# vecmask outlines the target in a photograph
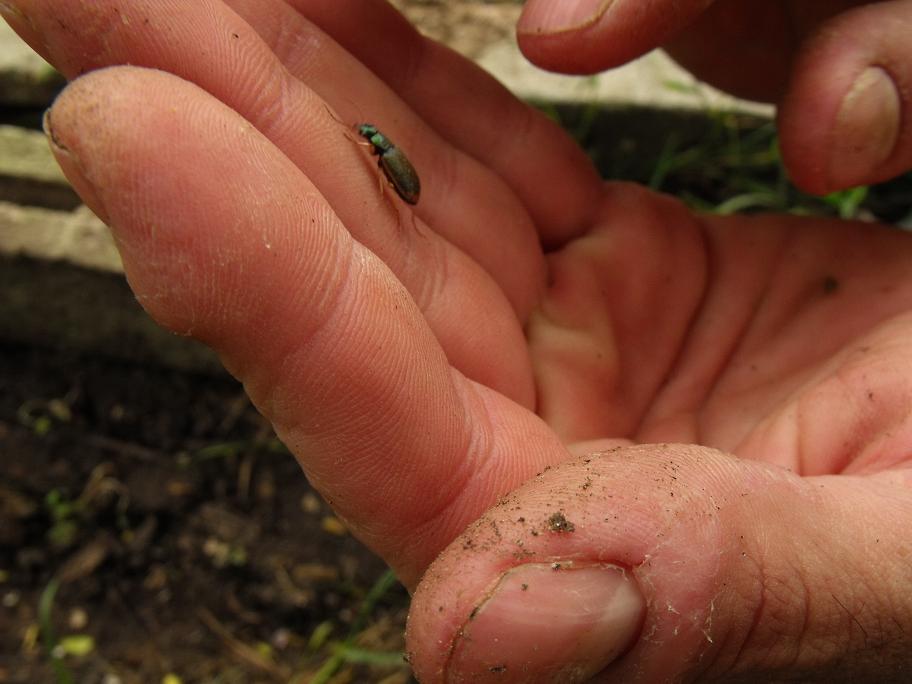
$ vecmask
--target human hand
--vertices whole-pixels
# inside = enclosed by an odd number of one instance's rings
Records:
[[[779,104],[778,122],[783,160],[794,182],[807,191],[821,194],[849,187],[883,181],[912,168],[912,52],[912,1],[871,2],[862,0],[663,0],[594,0],[575,2],[556,0],[528,0],[518,27],[520,47],[533,62],[546,68],[569,73],[591,73],[619,65],[660,45],[696,76],[735,95]]]
[[[125,61],[171,73],[122,66],[77,80],[52,108],[48,124],[61,163],[84,197],[112,226],[136,295],[158,321],[213,345],[296,454],[310,477],[360,537],[392,563],[415,596],[409,636],[413,662],[421,680],[578,681],[607,668],[603,681],[711,678],[862,677],[882,681],[907,662],[911,621],[904,530],[912,513],[905,466],[907,462],[912,242],[907,235],[861,224],[782,217],[696,218],[674,201],[629,185],[602,185],[569,140],[466,63],[423,41],[381,3],[299,2],[296,10],[278,1],[186,3],[22,0],[23,34],[68,75]],[[391,193],[379,195],[376,165],[326,109],[324,99],[348,122],[359,108],[405,149],[422,176],[424,192],[414,217]],[[304,11],[348,51],[305,21]]]

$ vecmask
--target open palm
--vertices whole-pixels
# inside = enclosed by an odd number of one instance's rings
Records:
[[[784,217],[722,218],[694,216],[675,201],[627,184],[602,184],[582,154],[558,129],[457,56],[422,39],[385,4],[374,2],[211,0],[203,2],[23,0],[13,26],[67,75],[128,63],[81,78],[60,97],[46,121],[59,161],[85,199],[114,229],[131,285],[148,311],[162,324],[213,345],[340,515],[414,587],[437,555],[501,498],[550,465],[565,464],[515,494],[521,510],[559,509],[593,521],[608,508],[650,517],[654,469],[670,457],[656,447],[632,447],[599,459],[619,498],[593,501],[585,485],[593,465],[570,456],[627,443],[681,442],[724,450],[682,448],[672,454],[683,469],[675,506],[703,506],[691,493],[706,485],[726,535],[744,524],[738,492],[765,492],[750,515],[771,525],[758,510],[788,508],[796,530],[815,529],[815,516],[844,506],[871,509],[881,495],[910,508],[899,469],[909,457],[912,335],[912,238],[878,226]],[[462,594],[439,625],[432,623],[440,577],[454,567],[445,554],[416,599],[416,667],[430,681],[445,668],[453,649],[433,650],[433,633],[446,642],[492,574],[521,558],[491,544],[469,573],[461,569]],[[414,212],[397,198],[349,127],[368,119],[405,151],[422,177],[422,197]],[[595,534],[588,552],[633,569],[664,597],[682,589],[642,559],[661,557],[657,540],[643,526],[669,527],[662,514],[607,541]],[[643,617],[657,632],[690,638],[681,653],[702,654],[708,647],[692,616],[683,630],[681,613]],[[711,537],[753,551],[771,571],[798,561],[777,555],[777,542]],[[647,657],[655,643],[643,643],[628,654],[651,673],[679,671],[683,665]],[[529,540],[528,557],[562,557],[566,537]],[[858,538],[896,523],[886,515],[856,522]],[[717,596],[717,569],[695,581],[705,600]],[[826,619],[806,622],[807,634],[826,640]],[[682,525],[676,544],[693,544],[696,527]],[[456,558],[475,545],[456,542]],[[550,476],[564,483],[556,500]],[[831,532],[855,539],[845,527]]]

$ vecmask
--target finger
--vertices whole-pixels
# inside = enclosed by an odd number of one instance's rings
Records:
[[[314,126],[336,128],[335,136],[351,136],[334,120],[308,86],[286,70],[276,56],[248,24],[219,0],[184,3],[164,3],[154,0],[125,3],[118,0],[103,0],[89,4],[67,0],[14,0],[24,13],[42,51],[69,78],[96,67],[126,63],[166,70],[198,84],[244,116],[283,150],[315,183],[356,237],[386,259],[390,247],[403,251],[418,247],[413,232],[401,229],[410,220],[391,210],[390,199],[381,195],[376,162],[352,142],[347,156],[330,155],[328,150],[315,145]],[[422,178],[422,198],[416,210],[431,228],[477,261],[500,286],[521,319],[532,308],[544,281],[541,252],[531,219],[515,196],[496,175],[446,143],[401,103],[387,112],[369,112],[384,119],[383,131],[406,152]],[[311,56],[332,53],[324,78],[336,80],[347,93],[372,93],[367,99],[387,104],[398,100],[379,80],[314,29],[299,38],[310,42]],[[410,267],[420,270],[425,261],[416,258]],[[384,219],[384,231],[377,228],[378,218]]]
[[[679,63],[700,79],[738,97],[771,103],[779,100],[789,79],[795,56],[803,40],[829,18],[865,0],[805,0],[801,3],[787,2],[743,2],[739,0],[720,0],[715,2],[685,27],[662,44],[663,49]]]
[[[290,4],[326,32],[377,75],[444,138],[495,171],[510,185],[532,216],[544,242],[557,245],[580,233],[587,224],[601,188],[598,175],[580,148],[553,121],[518,100],[481,68],[445,47],[420,35],[389,3],[376,0],[293,0]],[[281,36],[297,23],[293,18],[282,17],[282,24],[267,28],[263,22],[278,19],[255,10],[263,3],[252,0],[230,1],[237,10],[239,3],[255,9],[249,13],[238,9],[264,35]],[[313,56],[297,41],[285,60],[300,64]],[[335,103],[347,94],[342,92],[331,100]],[[326,85],[339,89],[332,80]]]
[[[68,76],[105,64],[125,62],[165,69],[194,82],[249,119],[275,143],[312,180],[354,237],[385,261],[418,302],[454,365],[471,378],[500,390],[525,406],[534,406],[534,392],[520,322],[495,284],[503,288],[519,313],[531,307],[539,287],[540,248],[527,241],[524,257],[520,240],[514,240],[507,225],[479,243],[474,257],[487,259],[488,278],[448,241],[416,225],[407,214],[402,215],[390,197],[378,194],[377,163],[351,140],[351,134],[332,117],[321,100],[280,65],[275,56],[245,22],[219,2],[179,3],[179,7],[157,2],[48,3],[36,0],[27,8],[30,25],[38,29]],[[472,226],[490,225],[490,216],[485,224],[469,203],[462,213],[454,211],[451,216]],[[478,316],[452,317],[451,310],[475,311]],[[511,250],[500,240],[510,239]]]
[[[519,45],[525,55],[534,63],[543,68],[564,73],[587,74],[618,66],[637,57],[662,44],[665,40],[687,24],[714,1],[707,0],[579,0],[572,2],[556,0],[527,0],[516,29]]]
[[[891,542],[912,515],[912,504],[907,487],[849,477],[800,478],[786,471],[737,460],[705,448],[649,444],[569,461],[530,481],[469,528],[433,563],[414,597],[408,632],[411,661],[421,682],[498,681],[606,682],[723,680],[756,681],[802,680],[891,681],[907,658],[912,622],[912,604],[906,589],[912,577],[903,547]]]
[[[60,164],[89,203],[112,225],[130,283],[144,307],[163,325],[213,346],[303,465],[309,477],[363,540],[386,557],[409,583],[434,555],[498,496],[565,452],[541,422],[512,402],[454,372],[416,305],[384,264],[349,235],[315,187],[280,151],[233,111],[193,85],[163,72],[126,67],[97,71],[74,82],[57,100],[46,121]],[[509,439],[515,430],[524,436],[519,447]]]
[[[792,79],[783,98],[778,116],[783,159],[795,183],[806,191],[821,194],[854,186],[886,180],[912,167],[912,46],[908,43],[912,30],[912,1],[894,0],[865,5],[839,15],[822,26],[803,46],[794,66]]]

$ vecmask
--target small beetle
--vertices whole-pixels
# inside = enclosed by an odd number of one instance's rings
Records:
[[[367,140],[371,147],[371,152],[378,156],[378,164],[387,179],[393,186],[399,196],[407,203],[413,205],[417,204],[420,194],[420,180],[414,168],[402,151],[396,146],[372,124],[364,123],[358,126],[358,133]]]

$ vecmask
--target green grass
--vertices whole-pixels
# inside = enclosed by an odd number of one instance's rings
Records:
[[[912,227],[912,173],[875,186],[854,188],[822,197],[811,196],[798,190],[790,181],[779,154],[777,131],[773,122],[752,116],[722,112],[672,113],[646,109],[605,108],[591,104],[575,107],[540,105],[541,109],[569,132],[587,152],[604,178],[631,180],[678,197],[697,210],[722,214],[774,212],[882,220],[906,228]]]
[[[54,627],[52,618],[54,601],[60,584],[55,580],[51,580],[45,588],[39,600],[38,615],[42,640],[46,656],[51,664],[57,684],[74,684],[72,674],[66,666],[59,648],[59,642]]]
[[[367,626],[378,603],[398,581],[391,569],[382,574],[368,592],[362,602],[357,615],[352,623],[346,636],[341,642],[328,641],[334,627],[331,622],[325,622],[317,626],[309,641],[310,649],[317,650],[328,648],[330,655],[316,673],[309,679],[309,684],[326,684],[345,664],[363,664],[392,669],[404,667],[403,654],[399,652],[366,650],[357,645],[357,638]]]

